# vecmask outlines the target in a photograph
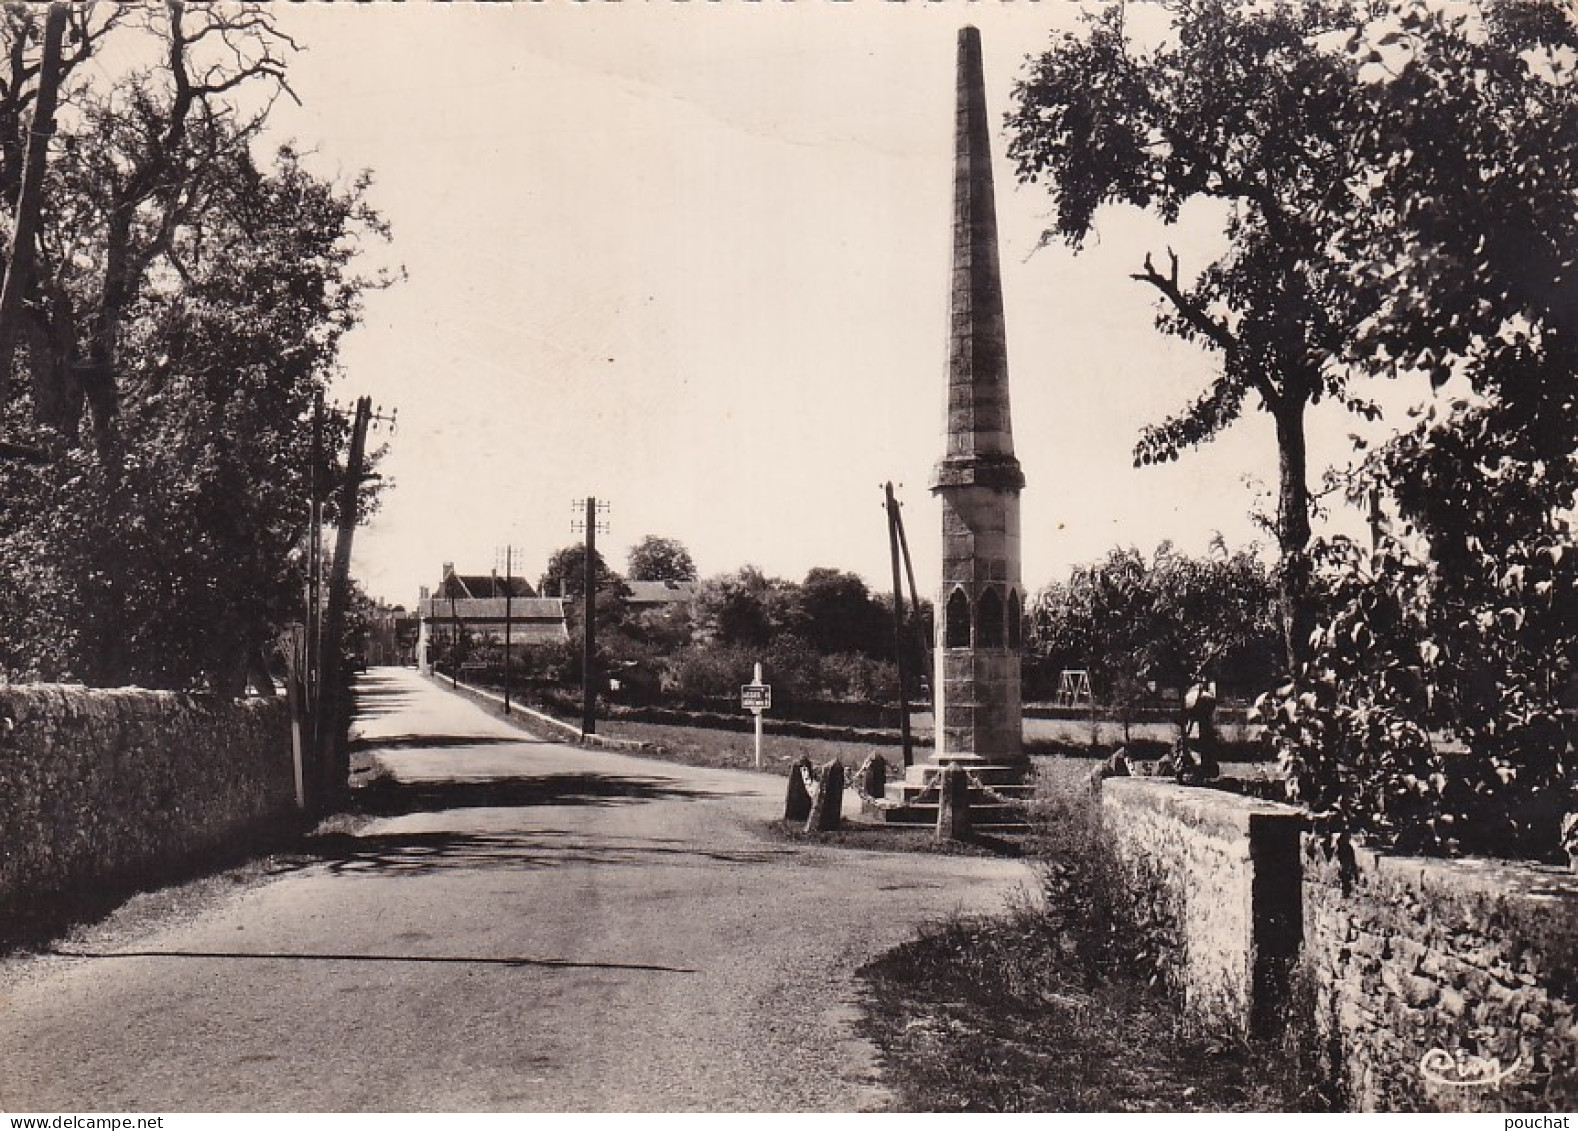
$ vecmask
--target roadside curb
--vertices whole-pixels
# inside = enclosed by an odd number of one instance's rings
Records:
[[[593,734],[587,735],[574,726],[545,713],[512,701],[510,705],[510,714],[497,713],[495,717],[522,725],[524,730],[526,720],[548,729],[547,740],[590,748],[629,753],[661,749],[660,744]],[[454,685],[435,675],[428,674],[424,677],[440,689],[455,695],[485,702],[500,707],[504,706],[504,696],[467,685]],[[525,716],[524,721],[516,716]]]

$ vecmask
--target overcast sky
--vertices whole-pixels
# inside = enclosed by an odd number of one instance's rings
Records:
[[[592,493],[612,504],[601,550],[621,570],[628,547],[646,533],[681,539],[705,576],[749,563],[794,580],[816,565],[853,569],[881,588],[889,571],[880,484],[898,482],[922,588],[936,584],[940,512],[926,484],[942,448],[955,35],[964,22],[981,27],[994,143],[1016,445],[1024,470],[1024,579],[1033,590],[1121,543],[1148,549],[1164,538],[1200,552],[1217,530],[1234,546],[1264,537],[1247,515],[1270,506],[1276,455],[1269,419],[1257,411],[1212,445],[1163,468],[1130,467],[1138,428],[1187,403],[1211,373],[1212,359],[1153,330],[1153,292],[1128,278],[1148,251],[1177,247],[1189,272],[1208,263],[1220,216],[1187,213],[1180,231],[1130,210],[1105,213],[1087,251],[1035,247],[1049,216],[1044,190],[1015,185],[1000,125],[1025,57],[1075,22],[1079,4],[857,3],[297,6],[276,13],[306,49],[290,70],[302,107],[280,105],[276,130],[315,150],[321,172],[374,171],[373,202],[394,226],[389,256],[410,278],[369,301],[367,323],[345,343],[343,399],[365,392],[400,416],[383,471],[395,481],[381,512],[356,538],[355,570],[374,595],[408,605],[448,560],[465,572],[487,572],[507,543],[534,583],[552,550],[571,542],[572,501]],[[1314,467],[1347,460],[1351,419],[1321,410],[1315,417]]]

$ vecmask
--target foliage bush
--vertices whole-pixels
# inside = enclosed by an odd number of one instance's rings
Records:
[[[839,653],[820,657],[818,668],[818,682],[817,691],[820,697],[849,702],[896,703],[900,697],[897,666],[890,661],[876,659],[856,653]]]
[[[892,703],[899,697],[896,665],[855,653],[820,654],[808,643],[794,634],[784,634],[759,649],[715,642],[687,646],[669,661],[665,691],[685,701],[696,702],[736,697],[740,685],[750,679],[756,662],[762,662],[764,680],[772,685],[775,708],[782,709],[801,703],[822,700]]]
[[[1196,558],[1181,553],[1170,543],[1163,543],[1148,557],[1135,548],[1115,549],[1099,562],[1074,568],[1067,582],[1046,586],[1031,604],[1027,655],[1028,681],[1044,695],[1054,689],[1056,676],[1066,667],[1088,670],[1096,697],[1127,712],[1148,699],[1148,682],[1181,690],[1200,676],[1263,687],[1266,671],[1277,664],[1279,630],[1275,616],[1276,587],[1254,547],[1229,552],[1219,535],[1208,555]]]
[[[1569,542],[1537,546],[1501,559],[1483,555],[1475,565],[1485,585],[1476,593],[1447,583],[1439,566],[1391,539],[1369,554],[1345,539],[1317,545],[1316,559],[1324,600],[1309,662],[1294,679],[1256,704],[1294,800],[1309,806],[1327,833],[1362,833],[1383,847],[1436,854],[1466,853],[1535,858],[1556,857],[1562,813],[1578,808],[1572,749],[1573,719],[1562,708],[1578,643],[1578,554]]]
[[[754,659],[746,648],[712,643],[685,648],[672,660],[670,690],[686,700],[702,700],[734,695],[753,670]]]
[[[392,280],[360,269],[362,251],[388,238],[388,227],[368,204],[369,176],[330,181],[311,172],[289,146],[268,157],[261,135],[294,45],[268,12],[224,5],[169,5],[141,12],[74,4],[60,91],[63,106],[49,160],[35,261],[15,321],[4,330],[23,347],[0,362],[0,437],[30,458],[0,461],[0,564],[12,591],[0,600],[0,678],[39,678],[238,694],[284,626],[301,618],[309,500],[316,484],[327,522],[336,522],[338,469],[348,429],[340,413],[329,412],[320,445],[313,445],[313,404],[337,376],[339,341],[361,321],[363,296]],[[40,8],[11,10],[0,28],[8,75],[0,101],[0,181],[15,185],[39,75]],[[364,518],[377,488],[369,482],[360,493]]]

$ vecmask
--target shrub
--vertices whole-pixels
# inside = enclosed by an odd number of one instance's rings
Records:
[[[875,659],[856,653],[841,653],[822,656],[819,660],[816,691],[820,696],[836,700],[881,703],[897,702],[899,695],[897,666],[888,661]]]
[[[686,700],[698,701],[735,695],[741,683],[749,680],[755,662],[747,649],[727,644],[710,643],[691,646],[680,652],[672,662],[669,686],[664,690],[671,690]]]
[[[1557,542],[1473,563],[1485,584],[1446,583],[1439,568],[1415,550],[1388,539],[1371,555],[1340,538],[1316,548],[1317,577],[1324,594],[1309,660],[1294,679],[1256,703],[1293,800],[1310,806],[1320,827],[1331,833],[1363,833],[1382,847],[1435,854],[1467,853],[1542,858],[1556,855],[1562,812],[1576,808],[1569,718],[1560,707],[1573,657],[1578,596],[1578,555]]]

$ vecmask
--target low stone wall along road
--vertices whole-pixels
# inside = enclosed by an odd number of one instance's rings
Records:
[[[763,774],[701,770],[535,740],[410,671],[378,668],[364,678],[359,731],[393,781],[374,789],[376,817],[315,838],[310,853],[271,876],[242,875],[131,921],[90,930],[48,954],[9,960],[0,975],[0,1111],[517,1110],[860,1110],[891,1104],[874,1050],[855,1031],[861,1008],[854,969],[952,912],[995,911],[1030,882],[1022,864],[996,859],[860,851],[776,840],[765,829],[782,807],[783,781]]]

